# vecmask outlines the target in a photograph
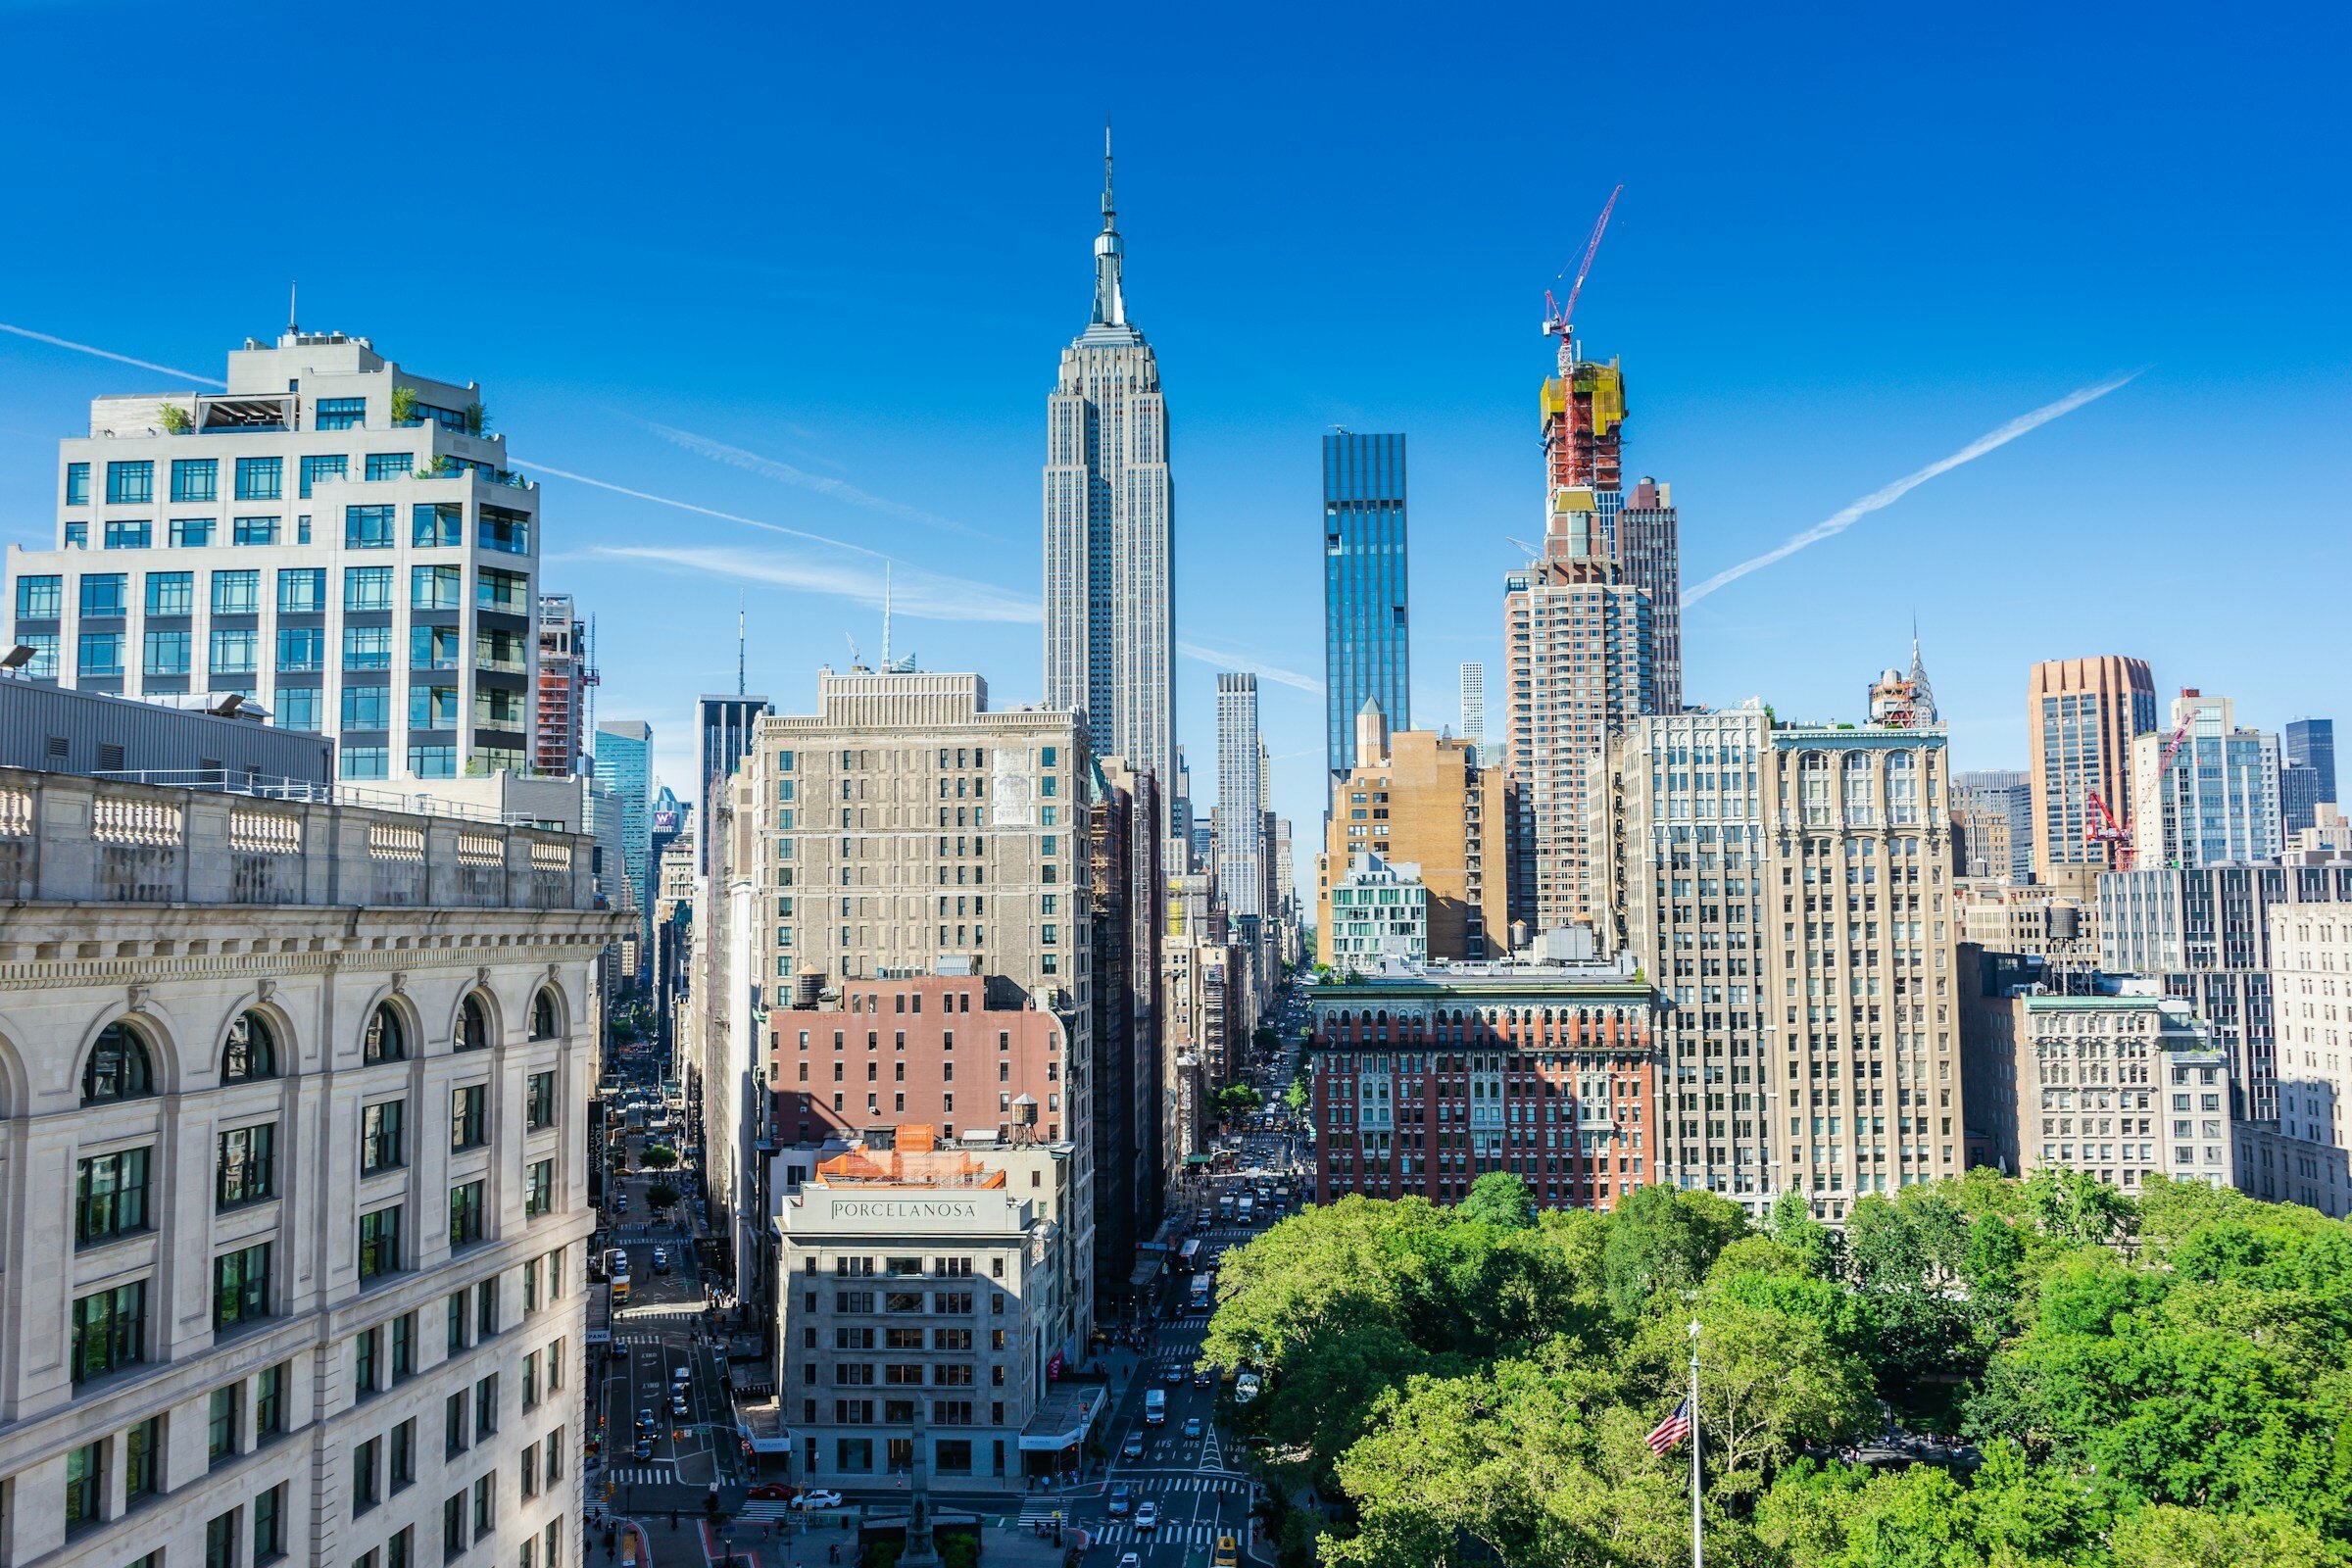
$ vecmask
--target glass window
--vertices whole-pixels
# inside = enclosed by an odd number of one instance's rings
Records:
[[[212,612],[217,614],[248,614],[258,612],[260,600],[260,571],[253,569],[218,570],[211,573]]]
[[[387,684],[345,686],[342,693],[342,727],[347,730],[378,730],[388,728],[390,720],[390,688]]]
[[[79,580],[79,610],[83,617],[118,617],[126,613],[127,574],[117,572],[83,574]]]
[[[400,1166],[405,1160],[404,1125],[406,1101],[394,1100],[365,1106],[363,1110],[361,1171],[364,1176]]]
[[[531,1074],[527,1079],[526,1107],[526,1131],[537,1131],[553,1126],[555,1119],[555,1072],[549,1071]]]
[[[277,608],[281,613],[322,612],[326,607],[325,568],[280,568],[277,573]]]
[[[73,1307],[70,1352],[72,1381],[76,1384],[144,1361],[145,1318],[147,1307],[147,1281],[141,1280],[78,1298]]]
[[[231,1026],[223,1054],[221,1077],[224,1084],[273,1078],[277,1075],[274,1035],[267,1018],[257,1011],[245,1011]]]
[[[257,1375],[255,1390],[255,1405],[257,1440],[263,1440],[283,1430],[286,1367],[280,1365],[265,1369]]]
[[[231,1385],[213,1392],[210,1397],[208,1415],[208,1460],[215,1461],[235,1454],[238,1441],[238,1419],[241,1389],[239,1385]]]
[[[320,727],[320,691],[315,687],[295,687],[279,686],[277,693],[276,724],[279,728],[317,733]]]
[[[218,461],[214,459],[184,459],[172,462],[172,501],[176,502],[211,502],[218,499]]]
[[[479,545],[485,549],[517,554],[529,554],[531,516],[527,513],[486,504],[479,509],[480,520],[477,533]]]
[[[479,1242],[484,1236],[483,1182],[476,1181],[450,1188],[450,1244],[454,1249]]]
[[[459,722],[458,691],[456,687],[414,684],[409,688],[411,700],[409,720],[411,727],[416,729],[454,728]]]
[[[484,568],[479,571],[477,579],[477,606],[482,609],[521,613],[528,609],[528,577],[523,574]]]
[[[152,1417],[129,1428],[124,1434],[123,1461],[126,1498],[150,1494],[158,1490],[159,1458],[163,1441],[163,1418]]]
[[[172,630],[149,630],[144,633],[143,671],[149,675],[175,676],[188,674],[192,635],[187,629]]]
[[[466,1150],[481,1146],[487,1141],[486,1109],[487,1102],[487,1085],[466,1085],[454,1089],[452,1095],[452,1115],[451,1146],[452,1150]]]
[[[477,1443],[485,1437],[495,1434],[498,1429],[498,1376],[494,1373],[477,1381],[474,1390],[474,1438]]]
[[[389,1003],[379,1004],[370,1018],[364,1041],[364,1060],[370,1063],[406,1059],[405,1031],[401,1018]]]
[[[345,670],[369,670],[390,669],[392,662],[392,628],[388,625],[348,625],[344,631],[343,663]]]
[[[84,521],[68,521],[63,525],[64,548],[71,550],[86,550],[88,538],[88,523]]]
[[[175,548],[204,548],[212,545],[217,519],[209,517],[173,518],[169,522],[169,543]]]
[[[193,593],[193,573],[188,571],[150,572],[145,575],[146,613],[151,616],[172,616],[192,614]]]
[[[389,1441],[388,1467],[391,1490],[396,1494],[416,1481],[416,1418],[402,1422],[393,1429]],[[406,1530],[394,1538],[395,1544],[405,1545]],[[395,1564],[405,1559],[405,1554],[390,1559]]]
[[[380,1501],[381,1439],[368,1439],[353,1446],[352,1510],[355,1517],[373,1508]]]
[[[343,454],[306,456],[302,458],[298,478],[299,498],[311,498],[315,484],[343,479],[347,476],[348,458]]]
[[[476,662],[478,668],[507,672],[522,672],[526,666],[522,633],[498,629],[477,630],[476,645]]]
[[[81,507],[89,504],[90,465],[84,461],[67,465],[64,505],[71,507]]]
[[[76,1243],[84,1245],[148,1230],[149,1176],[152,1149],[142,1148],[78,1159],[76,1181]]]
[[[283,1484],[256,1497],[253,1506],[253,1564],[257,1568],[284,1555],[283,1531],[283,1504],[285,1488]]]
[[[59,635],[53,632],[37,633],[19,631],[15,639],[32,654],[24,666],[27,677],[35,679],[57,679]]]
[[[211,633],[210,671],[213,676],[250,674],[257,671],[259,633],[255,627],[216,628]]]
[[[238,1512],[233,1509],[209,1520],[206,1529],[205,1568],[238,1568]]]
[[[412,567],[412,608],[427,610],[456,610],[462,607],[463,569],[457,565],[417,565]]]
[[[346,548],[389,549],[394,545],[394,508],[388,505],[371,506],[350,506],[346,508]]]
[[[272,1244],[261,1243],[215,1258],[214,1271],[215,1328],[220,1329],[266,1317],[270,1310],[270,1279]]]
[[[82,1102],[84,1105],[146,1097],[154,1092],[152,1058],[142,1037],[128,1024],[117,1023],[107,1027],[94,1046],[82,1078]]]
[[[62,614],[62,575],[38,575],[19,577],[16,613],[21,617],[55,618]]]
[[[342,748],[341,776],[347,779],[383,779],[388,777],[389,750],[386,746],[347,745]]]
[[[274,1198],[274,1123],[268,1123],[222,1131],[218,1135],[217,1187],[217,1208],[223,1209]]]
[[[144,549],[149,547],[151,542],[150,522],[143,520],[107,520],[104,525],[104,549]]]
[[[400,1238],[402,1207],[398,1204],[361,1214],[359,1230],[359,1274],[363,1281],[397,1272],[401,1266]]]
[[[394,1320],[392,1324],[392,1375],[396,1385],[415,1375],[417,1336],[417,1313],[411,1311]]]
[[[107,500],[109,505],[141,504],[153,501],[153,463],[148,461],[123,461],[107,463],[108,484]]]
[[[346,567],[345,611],[389,610],[392,606],[393,568],[388,566]]]
[[[236,516],[232,523],[232,543],[238,546],[262,546],[274,545],[278,539],[280,519],[273,515]]]
[[[381,1328],[370,1328],[356,1334],[352,1339],[355,1398],[364,1398],[378,1391],[382,1333]]]
[[[282,672],[318,671],[323,669],[325,633],[322,626],[281,627],[277,634],[277,669]],[[282,689],[278,692],[280,720],[284,721],[287,690]]]
[[[421,778],[447,778],[456,776],[457,751],[453,744],[411,745],[409,751],[410,770],[414,776]]]
[[[282,460],[274,457],[262,458],[238,458],[235,464],[235,500],[282,500]]]
[[[121,676],[123,672],[123,633],[117,631],[107,632],[82,632],[79,638],[77,672],[84,676]]]
[[[416,504],[413,508],[413,546],[419,548],[460,546],[463,542],[463,507],[458,503],[440,502]]]
[[[416,470],[416,461],[411,454],[404,452],[390,453],[370,453],[366,456],[365,478],[368,481],[396,480],[408,477]]]
[[[531,1162],[526,1170],[526,1187],[525,1217],[535,1217],[549,1213],[552,1209],[552,1196],[554,1163],[552,1159]]]
[[[458,667],[461,639],[459,628],[440,626],[415,626],[412,631],[412,668],[423,670],[436,669],[453,669]]]
[[[315,406],[314,428],[322,432],[362,427],[365,422],[366,397],[318,399]]]
[[[557,1039],[561,1030],[555,995],[551,990],[541,989],[534,998],[529,1037],[533,1041]]]
[[[469,993],[463,999],[453,1048],[460,1051],[485,1049],[492,1043],[487,1005],[478,993]]]
[[[65,1505],[65,1521],[69,1534],[79,1528],[98,1522],[104,1517],[105,1496],[104,1462],[107,1440],[102,1440],[69,1451],[67,1458]]]

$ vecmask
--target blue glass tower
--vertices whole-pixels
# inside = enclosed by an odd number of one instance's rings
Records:
[[[1327,754],[1334,774],[1354,766],[1354,721],[1367,699],[1377,699],[1392,732],[1409,728],[1409,688],[1405,436],[1401,434],[1358,434],[1343,431],[1323,437],[1326,638]]]

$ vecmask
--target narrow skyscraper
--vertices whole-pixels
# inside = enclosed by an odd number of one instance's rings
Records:
[[[1679,557],[1679,515],[1672,499],[1671,487],[1644,475],[1615,513],[1612,544],[1624,581],[1643,591],[1651,606],[1650,643],[1656,712],[1675,713],[1683,708]]]
[[[2118,826],[2129,828],[2129,753],[2132,738],[2156,728],[2156,704],[2148,662],[2116,655],[2039,662],[2030,672],[2028,727],[2030,776],[2035,789],[2034,864],[2037,880],[2049,882],[2054,866],[2113,866],[2112,842],[2093,842],[2089,833],[2099,809],[2088,803],[2093,794]]]
[[[1049,400],[1049,449],[1044,476],[1045,706],[1083,713],[1092,755],[1118,757],[1163,780],[1173,776],[1174,704],[1167,418],[1154,353],[1126,318],[1122,288],[1123,245],[1115,224],[1108,134],[1106,130],[1102,228],[1094,244],[1096,280],[1091,323],[1062,353],[1056,388]]]
[[[1218,795],[1215,874],[1227,911],[1236,917],[1255,917],[1264,913],[1264,875],[1261,793],[1261,760],[1257,679],[1253,673],[1223,673],[1218,676]]]
[[[1366,699],[1376,699],[1396,729],[1410,728],[1405,441],[1403,434],[1359,434],[1343,431],[1323,437],[1323,538],[1325,558],[1327,760],[1332,773],[1342,776],[1356,764],[1353,749],[1355,717]]]
[[[1470,746],[1472,766],[1486,766],[1485,746],[1486,695],[1484,665],[1479,662],[1467,662],[1459,666],[1460,738]]]

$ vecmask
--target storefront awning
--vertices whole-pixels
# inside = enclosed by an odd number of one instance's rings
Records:
[[[1022,1452],[1056,1452],[1081,1444],[1107,1402],[1107,1388],[1102,1385],[1063,1385],[1052,1389],[1024,1428],[1018,1444]]]

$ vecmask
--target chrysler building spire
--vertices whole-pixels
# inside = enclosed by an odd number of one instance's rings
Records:
[[[1104,185],[1102,200],[1102,227],[1095,242],[1097,277],[1092,319],[1095,324],[1125,326],[1123,298],[1121,290],[1122,243],[1116,228],[1112,182],[1111,129],[1106,122],[1104,145]]]

